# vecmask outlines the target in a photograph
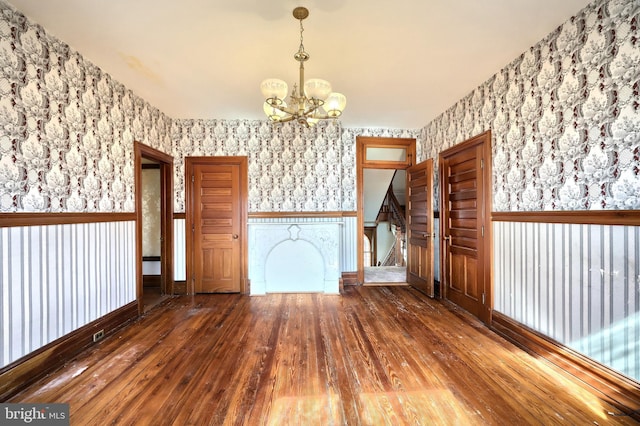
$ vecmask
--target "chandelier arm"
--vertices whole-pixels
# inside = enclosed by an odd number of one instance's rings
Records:
[[[312,117],[311,114],[312,114],[318,110],[320,108],[321,104],[316,105],[314,104],[311,104],[311,105],[300,114],[306,117],[319,118],[317,117]]]
[[[283,112],[291,115],[295,115],[296,111],[293,109],[287,106],[287,107],[280,105],[270,105],[271,107]]]
[[[269,106],[280,109],[281,104],[282,106],[283,101],[282,99],[275,97],[271,97],[266,99],[266,103],[270,105]]]
[[[297,117],[296,116],[291,114],[286,117],[280,119],[276,122],[281,123],[288,122],[293,120]]]

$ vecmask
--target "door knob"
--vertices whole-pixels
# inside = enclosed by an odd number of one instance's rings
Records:
[[[238,239],[239,238],[238,234],[233,234],[232,237],[234,239]]]

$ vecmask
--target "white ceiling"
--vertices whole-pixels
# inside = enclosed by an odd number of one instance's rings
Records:
[[[587,5],[589,0],[306,0],[7,0],[14,6],[143,98],[172,118],[264,119],[259,84],[267,77],[282,78],[291,85],[297,80],[297,62],[292,58],[299,45],[299,23],[290,15],[295,6],[303,5],[311,11],[305,22],[304,45],[311,58],[306,64],[306,76],[326,79],[349,100],[341,122],[347,127],[421,128]]]

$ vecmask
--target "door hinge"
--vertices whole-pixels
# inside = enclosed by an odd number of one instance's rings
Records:
[[[481,169],[484,169],[484,159],[481,159],[480,162]]]
[[[193,174],[192,176],[192,183],[196,182],[195,181],[195,178]]]
[[[481,236],[484,237],[484,225],[482,225],[481,228]]]
[[[482,293],[482,303],[484,306],[485,302],[485,293]]]

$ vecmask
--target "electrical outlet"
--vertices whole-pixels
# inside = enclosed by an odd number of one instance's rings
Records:
[[[96,342],[100,340],[104,337],[104,329],[103,329],[93,334],[93,341]]]

